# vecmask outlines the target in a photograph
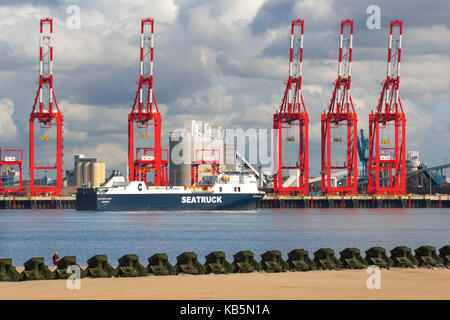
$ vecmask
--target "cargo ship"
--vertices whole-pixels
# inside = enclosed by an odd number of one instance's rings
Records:
[[[126,181],[122,175],[111,175],[102,186],[95,188],[78,188],[76,195],[76,209],[92,211],[141,211],[164,210],[247,210],[256,209],[258,203],[263,197],[265,193],[258,190],[256,177],[250,172],[231,171],[205,177],[195,186],[149,186],[143,181]]]

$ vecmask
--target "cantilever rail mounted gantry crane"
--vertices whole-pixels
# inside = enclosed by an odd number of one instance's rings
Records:
[[[63,174],[62,163],[63,155],[62,151],[63,147],[63,132],[62,128],[63,124],[63,115],[59,109],[53,87],[53,44],[52,40],[53,34],[53,18],[45,18],[40,20],[40,63],[39,86],[29,120],[29,146],[30,150],[29,157],[30,185],[30,194],[35,195],[46,194],[57,195],[61,194]],[[56,128],[56,159],[54,164],[52,163],[45,165],[37,161],[35,153],[35,120],[39,123],[41,129],[48,130],[52,128]],[[42,185],[36,186],[35,181],[36,171],[56,171],[56,184],[53,186]],[[41,136],[41,142],[47,143],[50,138],[50,134],[45,134]]]
[[[161,116],[156,101],[153,88],[153,67],[154,49],[153,45],[154,33],[154,19],[142,19],[141,24],[140,49],[140,75],[138,84],[138,88],[131,111],[128,116],[128,161],[129,181],[134,181],[138,180],[148,182],[148,172],[154,176],[153,185],[159,186],[168,184],[167,168],[168,162],[168,150],[161,149]],[[135,122],[138,128],[147,129],[153,126],[154,130],[154,143],[153,147],[149,147],[135,148],[135,139],[134,128]],[[147,132],[143,132],[138,136],[141,138],[149,138]],[[163,160],[163,151],[167,155]]]
[[[322,192],[325,194],[357,194],[357,117],[350,93],[353,31],[353,20],[342,20],[341,26],[338,72],[338,77],[336,81],[332,98],[328,110],[321,117],[321,160]],[[347,170],[347,183],[343,186],[333,186],[331,180],[332,170]],[[336,152],[332,155],[331,144],[342,144],[346,139],[346,148],[340,148],[345,150],[345,158],[342,162],[336,154]],[[342,127],[346,128],[346,136],[335,135],[336,131],[340,132]],[[338,148],[332,148],[337,152]],[[332,131],[334,131],[332,140]]]
[[[279,109],[273,116],[273,125],[275,137],[274,150],[275,159],[274,166],[274,191],[278,194],[308,194],[309,189],[308,178],[309,174],[308,163],[308,127],[309,123],[308,114],[302,96],[302,73],[303,51],[303,41],[304,21],[299,19],[292,21],[291,28],[289,74],[282,103]],[[298,140],[295,146],[298,150],[295,164],[288,164],[284,163],[283,154],[283,129],[287,131],[291,130],[292,135],[286,137],[287,142],[295,143],[297,131],[298,129]],[[283,186],[283,170],[299,170],[299,180],[296,186]]]
[[[387,62],[387,76],[383,83],[383,86],[376,110],[369,115],[369,153],[368,176],[368,192],[374,194],[406,194],[406,169],[405,146],[405,115],[399,95],[400,70],[402,31],[402,20],[391,21]],[[389,179],[383,179],[384,185],[380,181],[383,175]],[[391,133],[390,127],[394,127]]]

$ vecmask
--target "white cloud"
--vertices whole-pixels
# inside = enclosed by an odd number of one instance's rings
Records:
[[[405,30],[405,35],[406,37],[403,41],[403,48],[405,44],[406,45],[411,48],[412,47],[418,47],[422,48],[428,46],[433,47],[437,45],[449,45],[449,30],[448,26],[442,25],[433,25],[426,28],[422,27],[420,28],[416,28],[412,27]]]
[[[234,103],[234,99],[224,86],[211,87],[197,95],[186,98],[178,98],[176,105],[177,114],[183,114],[200,115],[211,116],[215,114],[222,116],[233,111]],[[169,116],[176,113],[172,111]],[[168,121],[170,121],[169,117]]]
[[[13,101],[7,98],[0,99],[0,136],[2,140],[7,139],[11,139],[15,137],[17,132],[17,128],[12,118],[14,110],[14,105]]]
[[[118,12],[124,17],[135,17],[142,18],[153,17],[160,21],[169,22],[173,22],[176,18],[178,14],[178,7],[173,0],[154,0],[150,1],[146,0],[120,0],[121,5],[119,6],[114,5],[111,9],[119,9]],[[111,6],[111,2],[108,0],[103,0],[106,6]]]
[[[81,128],[88,130],[93,128],[97,131],[114,130],[120,130],[121,127],[126,128],[127,122],[127,114],[132,110],[127,107],[121,108],[111,108],[107,106],[95,105],[88,105],[72,103],[62,99],[59,104],[60,108],[64,115],[66,124],[70,127],[79,129]]]
[[[86,131],[73,131],[67,128],[64,128],[64,139],[68,141],[79,143],[85,143],[86,141],[88,136],[88,132]]]
[[[236,27],[242,27],[242,26],[250,23],[256,15],[259,8],[263,5],[266,0],[248,0],[244,1],[238,0],[229,0],[227,1],[221,2],[217,5],[215,9],[220,12],[219,20],[224,23],[231,28]]]
[[[295,11],[301,13],[301,17],[308,18],[318,21],[327,21],[330,15],[334,13],[334,0],[305,0],[300,2],[296,2]]]
[[[405,110],[406,126],[406,130],[407,138],[412,145],[414,141],[420,141],[424,138],[424,133],[429,129],[433,122],[433,118],[432,114],[425,112],[410,99],[403,99],[402,102],[403,109]]]
[[[422,103],[429,105],[436,101],[443,99],[450,99],[450,80],[448,75],[448,71],[450,68],[450,55],[445,55],[442,53],[435,53],[437,54],[419,55],[415,55],[407,58],[405,62],[402,63],[401,68],[400,83],[401,97],[410,97],[418,100]]]
[[[110,142],[100,143],[92,147],[73,147],[73,154],[82,153],[89,157],[97,157],[99,161],[104,161],[106,164],[108,170],[118,168],[122,168],[127,160],[127,156],[126,146],[117,143]]]

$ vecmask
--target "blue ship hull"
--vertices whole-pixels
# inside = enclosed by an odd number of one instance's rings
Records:
[[[234,193],[223,193],[219,194],[205,193],[181,193],[147,194],[107,194],[97,193],[95,189],[89,188],[77,189],[76,200],[76,210],[103,211],[136,211],[169,210],[244,210],[255,209],[258,203],[262,198],[264,194]]]

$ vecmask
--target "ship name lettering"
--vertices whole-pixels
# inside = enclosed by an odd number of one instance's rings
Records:
[[[181,200],[182,203],[222,203],[222,196],[183,196]]]

